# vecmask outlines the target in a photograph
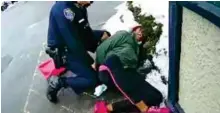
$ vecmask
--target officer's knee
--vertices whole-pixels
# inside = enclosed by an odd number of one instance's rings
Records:
[[[94,87],[96,86],[98,81],[97,80],[93,78],[94,79],[89,80],[89,86]]]

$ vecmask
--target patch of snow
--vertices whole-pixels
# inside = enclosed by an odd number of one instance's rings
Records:
[[[138,24],[138,23],[134,21],[134,18],[132,12],[128,10],[127,5],[126,7],[126,2],[123,3],[119,5],[119,6],[115,8],[117,11],[117,13],[110,18],[102,28],[102,29],[106,29],[107,30],[112,34],[113,34],[118,31],[121,30],[123,30],[130,31],[130,30],[133,26]],[[121,21],[122,20],[124,21]]]
[[[161,75],[158,71],[154,70],[152,70],[150,76],[148,74],[145,80],[155,87],[156,88],[161,91],[161,92],[165,99],[167,96],[167,85],[165,85],[163,84],[161,79]]]
[[[169,61],[168,54],[168,43],[169,45],[168,38],[168,13],[169,5],[168,1],[160,1],[160,3],[159,3],[155,1],[134,1],[134,4],[140,4],[143,14],[144,13],[147,15],[152,15],[155,17],[156,21],[162,23],[163,25],[163,32],[157,44],[156,45],[156,54],[153,55],[153,61],[158,68],[160,69],[160,73],[156,71],[150,71],[152,72],[148,74],[146,80],[147,81],[159,90],[161,91],[165,99],[166,97],[167,99],[168,87],[168,86],[162,83],[161,76],[166,76],[164,77],[168,80]]]
[[[159,22],[163,24],[163,29],[162,27],[163,32],[157,44],[156,45],[156,54],[153,55],[153,61],[155,64],[160,70],[160,72],[159,72],[155,70],[151,71],[151,73],[147,74],[146,81],[147,81],[159,90],[160,90],[164,97],[165,98],[167,98],[168,88],[168,86],[163,83],[162,84],[161,76],[165,76],[166,79],[168,79],[169,62],[168,53],[168,13],[169,5],[168,1],[160,1],[160,3],[159,3],[156,1],[134,1],[134,6],[140,6],[142,10],[142,12],[140,13],[147,15],[151,15],[155,17],[157,23],[158,22]]]
[[[148,74],[146,75],[146,79],[144,79],[160,91],[165,99],[167,98],[168,90],[168,86],[163,83],[161,79],[161,76],[165,76],[166,80],[168,80],[169,61],[168,54],[168,16],[169,2],[167,1],[159,1],[161,2],[156,1],[136,0],[138,1],[133,1],[133,5],[141,7],[142,11],[141,13],[147,15],[152,15],[156,18],[156,22],[159,22],[163,24],[163,29],[162,27],[163,32],[157,44],[156,45],[156,54],[153,55],[153,61],[155,64],[160,70],[160,72],[153,70]],[[102,28],[107,30],[112,34],[113,34],[117,31],[121,30],[125,30],[129,31],[132,26],[138,22],[134,22],[134,18],[131,11],[129,11],[126,5],[126,2],[125,2],[116,7],[117,13],[110,18]],[[146,60],[145,64],[148,65],[150,61]],[[162,105],[164,104],[163,102]]]

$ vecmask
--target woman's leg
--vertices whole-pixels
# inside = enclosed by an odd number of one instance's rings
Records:
[[[115,89],[114,83],[113,83],[109,74],[108,71],[104,70],[105,71],[99,71],[98,78],[99,76],[99,80],[102,81],[100,82],[108,86],[109,89]]]
[[[137,108],[135,109],[137,112],[137,109],[142,112],[144,112],[148,110],[149,106],[145,104],[144,100],[142,100],[143,98],[143,94],[137,94],[134,92],[138,89],[137,88],[135,85],[139,84],[139,82],[138,84],[140,78],[138,78],[138,81],[134,80],[132,80],[136,78],[131,76],[138,76],[136,73],[135,69],[133,69],[125,70],[122,65],[119,58],[117,56],[113,55],[106,60],[104,64],[108,69],[105,72],[111,77],[110,80],[120,91],[128,100],[123,101],[114,103],[115,104],[109,104],[107,107],[110,111],[127,110],[129,111],[130,109],[128,108]],[[144,78],[141,78],[141,82],[143,80],[144,82]],[[133,84],[131,84],[131,80]],[[139,85],[140,86],[139,88],[141,88],[141,86]],[[121,108],[126,108],[124,109]],[[103,67],[102,65],[101,67]],[[148,98],[150,98],[149,96]],[[126,111],[122,111],[124,112]],[[123,87],[120,87],[121,86]]]
[[[122,65],[118,57],[114,55],[106,59],[104,65],[100,66],[99,69],[99,76],[100,80],[106,84],[116,87],[122,92],[123,92],[121,88],[119,88],[118,84],[113,80],[114,78],[111,72],[115,71],[114,72],[114,76],[116,76],[120,74],[124,74],[125,73]],[[136,104],[138,105],[136,107],[135,103],[132,103],[127,99],[120,101],[110,104],[107,105],[108,112],[109,111],[113,113],[118,113],[125,112],[127,113],[132,112],[136,112],[144,111],[141,109],[147,110],[142,107],[144,107],[148,108],[147,106],[143,106],[143,103],[141,102]],[[105,66],[111,67],[112,70],[109,69],[111,68],[106,69]],[[123,93],[122,93],[123,95],[125,94]],[[124,76],[126,76],[125,74]]]

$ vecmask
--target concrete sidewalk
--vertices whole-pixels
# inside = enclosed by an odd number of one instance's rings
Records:
[[[46,91],[47,85],[46,81],[36,67],[34,74],[33,75],[33,79],[32,83],[29,88],[30,88],[28,92],[27,99],[25,103],[24,109],[24,113],[91,113],[92,107],[93,103],[94,105],[94,101],[92,98],[88,98],[84,97],[76,96],[72,90],[71,89],[67,89],[59,93],[59,98],[60,102],[58,104],[54,104],[49,102],[46,97]],[[41,50],[39,57],[38,64],[43,61],[47,59],[49,57],[42,51]]]
[[[84,113],[91,112],[93,106],[95,101],[94,99],[88,96],[77,96],[70,90],[65,90],[64,95],[60,94],[60,103],[56,105],[52,104],[47,100],[45,95],[47,86],[46,81],[36,68],[37,65],[44,60],[47,59],[47,55],[44,53],[43,42],[45,43],[46,41],[48,26],[48,18],[50,9],[54,2],[44,2],[27,2],[17,5],[9,10],[2,12],[2,27],[5,29],[2,29],[2,61],[4,61],[2,64],[2,84],[2,112],[5,113],[70,113]],[[100,2],[96,2],[88,8],[89,19],[91,26],[95,29],[101,29],[101,27],[112,15],[116,13],[115,7],[119,5],[122,2],[111,2],[104,1]]]
[[[102,98],[107,99],[108,102],[112,102],[117,101],[122,98],[121,97],[120,94],[116,93],[110,92],[105,93],[102,97],[99,98],[95,98],[91,96],[84,94],[83,94],[79,96],[74,93],[72,89],[69,89],[71,88],[61,90],[58,95],[59,99],[59,103],[58,104],[54,104],[49,102],[46,97],[46,91],[47,85],[46,81],[41,74],[36,67],[36,69],[33,75],[33,80],[29,90],[26,102],[24,108],[24,113],[92,113],[93,111],[93,107],[96,99],[98,99],[97,100]],[[38,64],[43,61],[47,59],[48,57],[42,50],[40,53],[39,57]],[[92,88],[90,93],[93,93],[94,89],[93,91]]]

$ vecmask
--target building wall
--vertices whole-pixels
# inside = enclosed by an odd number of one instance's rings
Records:
[[[180,83],[179,102],[181,106],[186,113],[220,113],[220,28],[219,28],[204,18],[188,9],[183,8],[183,17],[182,32],[182,36],[180,68]]]

